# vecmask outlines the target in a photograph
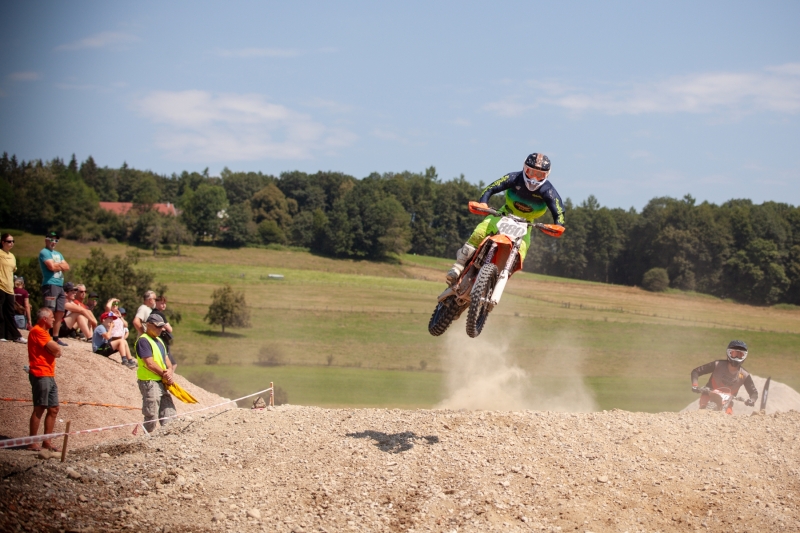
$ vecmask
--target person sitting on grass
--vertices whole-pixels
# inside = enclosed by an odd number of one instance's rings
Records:
[[[113,312],[107,312],[100,315],[101,323],[94,331],[92,342],[92,346],[93,352],[106,357],[118,352],[120,353],[122,364],[132,369],[137,368],[137,364],[132,357],[127,342],[123,339],[119,337],[115,339],[112,337],[114,324],[120,318]]]
[[[64,328],[59,332],[60,336],[72,336],[74,331],[75,333],[80,332],[86,342],[90,342],[93,335],[93,331],[97,326],[97,320],[89,309],[76,300],[79,288],[71,282],[66,282],[63,287],[66,300],[64,305],[66,313],[63,320]]]
[[[37,435],[42,415],[47,412],[45,419],[44,430],[45,435],[52,434],[59,410],[58,389],[54,378],[56,359],[62,356],[61,348],[53,339],[48,332],[54,325],[54,311],[48,307],[41,307],[37,316],[37,324],[31,329],[28,339],[29,379],[31,386],[34,406],[30,421],[30,436]],[[52,451],[59,451],[50,440],[44,440],[41,447],[37,444],[29,444],[28,449],[39,451],[43,447]]]

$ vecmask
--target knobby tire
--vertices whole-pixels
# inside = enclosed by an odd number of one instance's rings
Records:
[[[434,336],[440,336],[445,332],[458,314],[459,309],[454,295],[449,297],[439,302],[430,319],[428,327],[429,333]]]
[[[466,323],[466,329],[468,336],[475,338],[481,333],[490,312],[489,303],[498,275],[498,269],[496,265],[492,263],[486,263],[480,270],[471,292],[471,300]]]

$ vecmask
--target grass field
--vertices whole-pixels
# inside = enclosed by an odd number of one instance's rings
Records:
[[[565,375],[578,378],[600,409],[616,408],[655,411],[679,409],[695,398],[688,389],[690,369],[709,360],[723,358],[727,341],[739,337],[750,344],[750,357],[745,366],[756,375],[769,375],[800,390],[800,310],[792,306],[761,308],[727,302],[705,295],[675,291],[655,294],[632,288],[521,273],[515,275],[501,304],[492,314],[480,339],[465,341],[463,318],[439,339],[427,334],[427,323],[451,260],[413,256],[386,263],[329,259],[302,252],[259,249],[224,250],[208,247],[183,247],[183,257],[142,255],[141,265],[169,286],[170,306],[180,310],[185,320],[177,326],[175,350],[182,362],[181,372],[200,379],[219,378],[210,385],[231,394],[247,394],[272,380],[286,392],[290,403],[330,406],[432,407],[449,395],[454,371],[501,354],[503,368],[525,371],[528,388],[546,388]],[[246,294],[253,328],[234,330],[225,336],[203,322],[212,291],[226,282]],[[17,258],[35,256],[42,245],[42,238],[15,232]],[[86,259],[92,245],[63,240],[57,247],[73,265]],[[101,245],[109,253],[125,253],[125,245]],[[208,354],[218,354],[219,364],[204,365]],[[489,375],[503,369],[483,367],[479,371]],[[283,274],[284,280],[270,280],[267,274]],[[255,363],[269,359],[274,366],[264,367]],[[139,302],[123,302],[124,306],[134,310]]]

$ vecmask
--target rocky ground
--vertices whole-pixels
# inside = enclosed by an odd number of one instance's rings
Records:
[[[734,417],[712,412],[646,414],[615,411],[583,414],[430,410],[329,409],[283,406],[268,410],[235,409],[181,420],[153,434],[87,446],[70,453],[66,463],[38,458],[33,452],[10,450],[0,452],[0,531],[321,531],[650,531],[800,531],[800,414],[796,412]]]

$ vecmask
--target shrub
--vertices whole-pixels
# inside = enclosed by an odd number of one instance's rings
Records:
[[[665,268],[652,268],[645,273],[642,280],[642,287],[646,290],[653,292],[664,292],[669,286],[669,277]]]
[[[214,353],[208,353],[205,359],[205,364],[208,365],[214,365],[218,364],[220,357],[218,354]]]
[[[268,345],[263,345],[258,354],[258,358],[256,364],[259,366],[279,366],[283,364],[283,355],[279,348]]]

